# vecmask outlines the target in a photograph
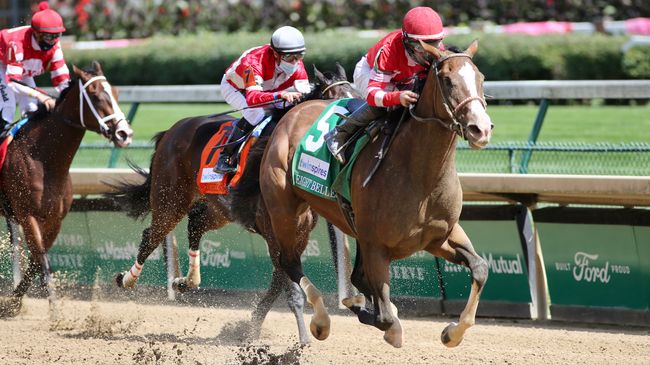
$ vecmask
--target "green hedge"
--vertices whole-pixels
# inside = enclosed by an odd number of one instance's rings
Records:
[[[479,38],[480,46],[475,61],[488,80],[583,79],[617,79],[650,77],[650,47],[635,47],[625,54],[620,49],[628,38],[595,35],[543,36],[480,34],[447,36],[446,44],[453,44],[463,48],[474,38]],[[119,85],[212,84],[219,83],[225,69],[246,49],[269,42],[269,33],[204,33],[199,35],[172,37],[154,37],[137,46],[119,49],[89,50],[65,50],[67,62],[85,67],[94,59],[99,60],[113,83]],[[329,30],[324,32],[305,34],[308,48],[305,63],[311,75],[311,64],[315,64],[322,70],[332,70],[337,60],[345,67],[350,79],[356,62],[381,35],[377,34],[363,37],[358,31]]]

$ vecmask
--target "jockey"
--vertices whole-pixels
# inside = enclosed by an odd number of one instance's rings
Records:
[[[20,81],[35,88],[34,77],[40,75],[49,70],[53,86],[60,92],[67,87],[70,81],[69,71],[64,59],[59,40],[61,35],[65,30],[61,16],[55,11],[49,8],[48,3],[44,1],[39,4],[39,11],[33,14],[30,26],[23,26],[0,31],[0,132],[4,130],[13,120],[17,101],[23,116],[27,113],[37,110],[37,101],[45,105],[48,111],[54,107],[56,102],[53,98],[13,81]]]
[[[302,33],[297,29],[290,26],[284,26],[273,32],[270,44],[253,48],[246,51],[226,70],[221,82],[221,92],[226,102],[237,109],[242,109],[242,118],[236,122],[228,139],[228,143],[236,141],[243,137],[265,118],[266,110],[262,107],[247,107],[276,100],[280,102],[297,103],[300,99],[302,94],[291,87],[302,84],[308,86],[308,76],[302,61],[306,48]],[[237,157],[232,155],[240,144],[234,143],[223,148],[214,171],[223,174],[237,172]]]
[[[369,49],[367,54],[357,63],[354,73],[354,84],[366,97],[365,103],[357,109],[341,124],[324,136],[328,148],[335,158],[344,164],[343,148],[348,138],[356,132],[358,128],[365,127],[372,121],[386,113],[387,108],[400,105],[407,107],[417,101],[418,95],[412,91],[416,78],[424,78],[432,62],[432,56],[423,49],[418,41],[422,41],[443,49],[442,41],[444,34],[442,22],[438,14],[432,9],[428,7],[416,7],[407,12],[403,20],[402,29],[391,32]]]

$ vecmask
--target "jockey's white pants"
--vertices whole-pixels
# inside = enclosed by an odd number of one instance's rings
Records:
[[[20,108],[21,114],[23,116],[28,112],[36,111],[38,106],[37,101],[35,98],[25,95],[17,93],[6,83],[6,66],[0,62],[0,117],[8,122],[13,122],[16,108],[16,103],[18,103]],[[33,77],[24,77],[21,81],[35,88],[35,83]]]
[[[366,56],[363,56],[358,62],[355,67],[353,75],[353,80],[354,86],[362,95],[364,99],[367,97],[368,91],[367,89],[371,72],[371,69],[367,61]]]
[[[248,108],[245,96],[241,91],[234,87],[229,83],[224,75],[221,82],[221,93],[225,101],[231,106],[236,109]],[[261,122],[265,118],[265,108],[259,107],[257,108],[250,108],[242,110],[241,113],[248,123],[255,126]]]

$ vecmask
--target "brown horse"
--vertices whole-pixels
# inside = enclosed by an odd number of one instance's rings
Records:
[[[157,135],[149,172],[134,167],[146,180],[141,184],[120,183],[114,186],[116,192],[109,194],[131,217],[142,218],[151,212],[152,216],[151,225],[143,231],[142,239],[134,267],[129,271],[118,273],[115,278],[118,287],[133,288],[138,280],[137,273],[153,251],[184,217],[188,214],[188,234],[190,263],[187,276],[174,279],[174,288],[180,291],[197,288],[201,282],[199,253],[200,239],[206,232],[219,229],[234,220],[233,216],[238,215],[246,228],[263,236],[269,243],[271,257],[275,259],[272,233],[269,226],[255,224],[255,211],[249,211],[244,207],[233,206],[230,196],[216,195],[203,195],[199,192],[196,181],[202,151],[210,138],[220,127],[223,122],[236,120],[232,115],[191,117],[181,120],[168,130]],[[309,340],[302,314],[304,301],[301,289],[296,285],[291,285],[283,271],[274,270],[270,289],[255,308],[249,330],[251,336],[256,336],[266,315],[277,297],[284,288],[288,294],[288,303],[298,322],[300,341],[306,344]],[[322,73],[314,68],[317,81],[313,92],[305,99],[330,99],[360,96],[347,80],[344,69],[337,64],[337,73]],[[247,185],[246,179],[242,179],[239,185]],[[255,179],[252,184],[258,185]]]
[[[0,203],[4,216],[22,226],[26,243],[31,255],[28,268],[9,301],[4,304],[0,316],[16,315],[21,305],[23,297],[37,273],[41,273],[43,286],[48,290],[50,303],[54,303],[55,295],[50,265],[47,254],[58,234],[63,220],[70,208],[73,196],[69,168],[87,129],[99,133],[119,147],[124,147],[130,144],[133,133],[117,103],[117,89],[111,87],[103,73],[100,64],[94,61],[92,70],[83,71],[73,66],[74,76],[70,86],[61,93],[51,114],[40,109],[19,132],[8,148],[7,158],[1,172],[1,188]]]
[[[293,282],[300,285],[314,309],[310,330],[317,339],[328,337],[330,321],[320,292],[303,273],[299,256],[306,246],[313,210],[357,240],[359,253],[351,281],[364,295],[344,300],[344,304],[357,313],[360,321],[385,331],[384,339],[396,348],[402,346],[402,329],[395,309],[390,300],[389,264],[393,260],[407,257],[418,251],[423,250],[457,264],[466,265],[472,272],[472,285],[468,302],[460,317],[460,324],[451,323],[442,333],[442,342],[449,347],[460,343],[467,328],[473,326],[480,293],[487,279],[488,265],[475,251],[458,221],[462,206],[462,193],[455,166],[456,135],[462,135],[473,148],[483,148],[489,141],[493,125],[486,112],[482,86],[483,76],[471,60],[478,48],[478,42],[474,41],[463,53],[442,52],[424,43],[421,44],[434,58],[416,106],[410,110],[411,114],[402,124],[383,163],[367,186],[361,185],[373,167],[381,143],[380,139],[370,142],[360,154],[352,171],[351,184],[352,207],[354,212],[354,227],[350,226],[336,202],[321,198],[291,185],[293,152],[315,119],[327,105],[323,100],[300,104],[285,115],[270,138],[261,164],[260,185],[264,205],[261,209],[267,212],[280,249],[280,256],[277,260]]]

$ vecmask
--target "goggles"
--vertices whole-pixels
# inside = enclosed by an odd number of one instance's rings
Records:
[[[283,61],[290,62],[296,62],[303,59],[304,57],[304,53],[288,53],[286,54],[281,54],[280,57]]]
[[[46,41],[49,42],[51,42],[61,37],[61,33],[41,33],[41,38]]]

